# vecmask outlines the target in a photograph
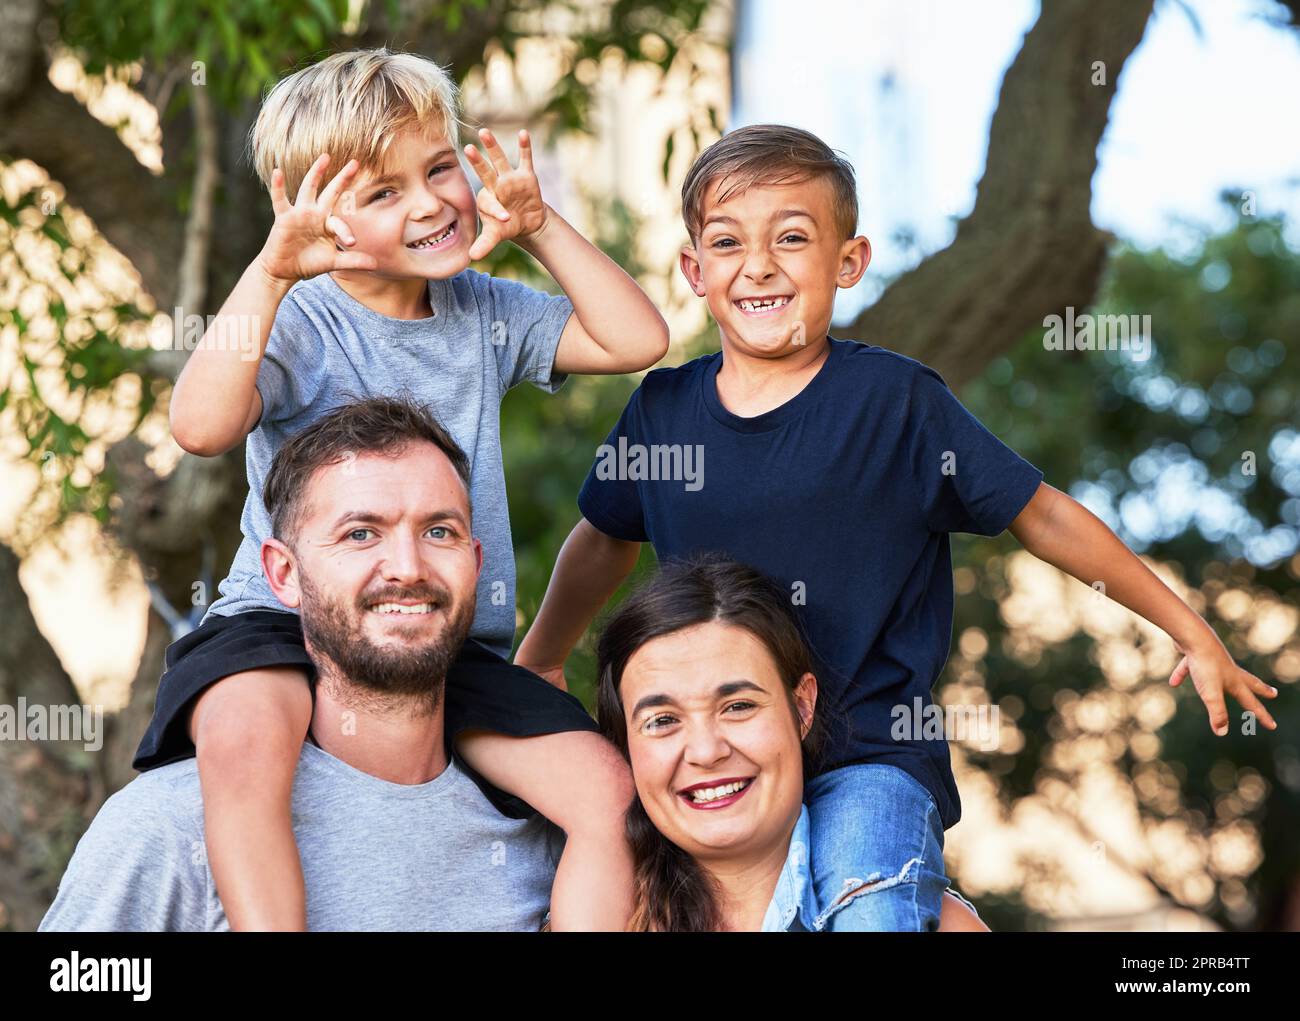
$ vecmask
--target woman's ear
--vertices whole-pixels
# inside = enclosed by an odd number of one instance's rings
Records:
[[[796,710],[800,723],[800,740],[806,738],[813,724],[818,691],[816,678],[813,673],[807,672],[801,677],[794,690],[794,699]]]

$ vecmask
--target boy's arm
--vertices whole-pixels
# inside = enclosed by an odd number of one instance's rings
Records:
[[[529,805],[564,831],[567,837],[551,891],[551,931],[623,931],[633,909],[634,861],[626,834],[626,813],[635,792],[628,763],[611,743],[594,732],[574,731],[519,738],[481,730],[466,730],[457,735],[457,749],[467,762],[492,784],[527,801]]]
[[[329,157],[321,155],[306,176],[294,205],[287,200],[282,172],[276,169],[271,180],[271,196],[276,219],[263,249],[246,270],[188,360],[174,387],[169,413],[172,436],[189,453],[214,457],[236,446],[256,424],[263,410],[257,387],[258,370],[281,302],[295,281],[337,269],[372,269],[377,264],[371,255],[337,250],[336,238],[346,246],[355,243],[345,224],[332,214],[333,205],[358,168],[353,160],[317,195]]]
[[[237,445],[261,417],[262,405],[255,383],[277,309],[293,282],[272,279],[265,272],[257,259],[247,268],[188,359],[174,387],[169,414],[172,437],[187,452],[203,456],[217,456]],[[241,346],[255,343],[253,356],[245,353]]]
[[[561,334],[554,365],[555,372],[574,374],[613,374],[643,370],[658,362],[668,350],[669,332],[664,319],[635,281],[621,268],[548,206],[545,225],[531,237],[518,239],[517,243],[547,269],[574,304],[574,311]]]
[[[650,367],[667,353],[669,331],[661,314],[632,278],[543,201],[533,167],[528,132],[519,132],[519,168],[512,167],[490,130],[482,129],[480,133],[487,159],[472,146],[465,146],[466,156],[484,185],[478,196],[483,230],[470,249],[470,259],[483,259],[499,241],[510,239],[540,262],[567,294],[575,309],[561,336],[554,364],[555,373],[610,374],[637,371]]]
[[[636,565],[641,544],[609,537],[582,518],[575,527],[561,549],[538,614],[516,653],[515,663],[536,673],[562,689],[567,689],[563,671],[565,661],[596,615]]]
[[[1089,585],[1102,581],[1105,594],[1165,631],[1184,656],[1169,679],[1175,687],[1189,674],[1209,713],[1211,727],[1218,736],[1227,734],[1229,714],[1223,696],[1226,691],[1273,730],[1277,724],[1256,696],[1275,697],[1278,691],[1236,665],[1212,628],[1142,563],[1104,523],[1071,497],[1043,483],[1008,529],[1027,551]]]

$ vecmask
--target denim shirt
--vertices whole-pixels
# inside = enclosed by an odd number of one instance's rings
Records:
[[[800,815],[792,835],[789,850],[760,931],[764,932],[785,931],[814,931],[814,924],[819,914],[811,871],[809,848],[810,821],[807,806],[802,804]]]

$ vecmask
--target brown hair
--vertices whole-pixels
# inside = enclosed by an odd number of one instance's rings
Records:
[[[714,555],[667,564],[658,575],[628,596],[604,626],[597,645],[597,716],[603,733],[628,757],[628,737],[620,690],[624,669],[636,651],[653,639],[713,620],[744,629],[761,641],[774,660],[787,691],[795,718],[793,692],[801,677],[812,670],[812,654],[783,588],[756,570],[725,557]],[[627,833],[635,858],[635,908],[628,928],[637,931],[717,931],[721,924],[714,883],[697,861],[662,834],[650,820],[638,796],[627,811]],[[805,778],[814,775],[824,736],[820,713],[815,713],[807,736],[802,741]]]
[[[730,132],[704,150],[688,171],[682,188],[682,210],[686,228],[693,244],[698,242],[703,223],[703,203],[709,187],[716,180],[731,181],[719,194],[719,201],[724,201],[737,191],[742,192],[755,185],[778,185],[822,178],[828,179],[833,189],[833,205],[837,229],[845,241],[854,237],[857,229],[858,209],[855,175],[851,163],[810,132],[787,125],[762,124],[743,127]]]
[[[407,396],[356,399],[333,410],[286,441],[275,454],[263,487],[263,502],[271,518],[273,536],[291,544],[300,526],[308,483],[319,469],[363,453],[398,456],[415,442],[429,442],[445,453],[469,492],[470,461],[456,442],[426,408]]]

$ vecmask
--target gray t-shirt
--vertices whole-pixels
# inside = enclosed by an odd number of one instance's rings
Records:
[[[428,282],[433,317],[410,321],[383,316],[352,298],[327,273],[295,284],[280,305],[257,378],[264,414],[245,442],[249,491],[240,523],[244,539],[208,613],[226,616],[254,609],[289,611],[273,594],[260,567],[260,546],[272,529],[261,495],[273,456],[284,441],[350,399],[405,394],[428,406],[470,459],[473,532],[482,542],[484,557],[471,636],[503,656],[510,656],[515,628],[515,568],[500,440],[500,403],[507,390],[526,380],[553,394],[567,377],[552,371],[559,338],[574,307],[567,297],[547,295],[520,283],[466,269],[452,278]]]
[[[396,785],[357,770],[315,746],[306,743],[298,765],[292,793],[293,826],[305,878],[308,929],[318,931],[539,930],[545,918],[564,834],[540,816],[515,821],[499,814],[454,760],[437,778],[419,785]],[[106,801],[78,844],[40,931],[229,931],[206,859],[202,797],[194,758],[143,773]]]

